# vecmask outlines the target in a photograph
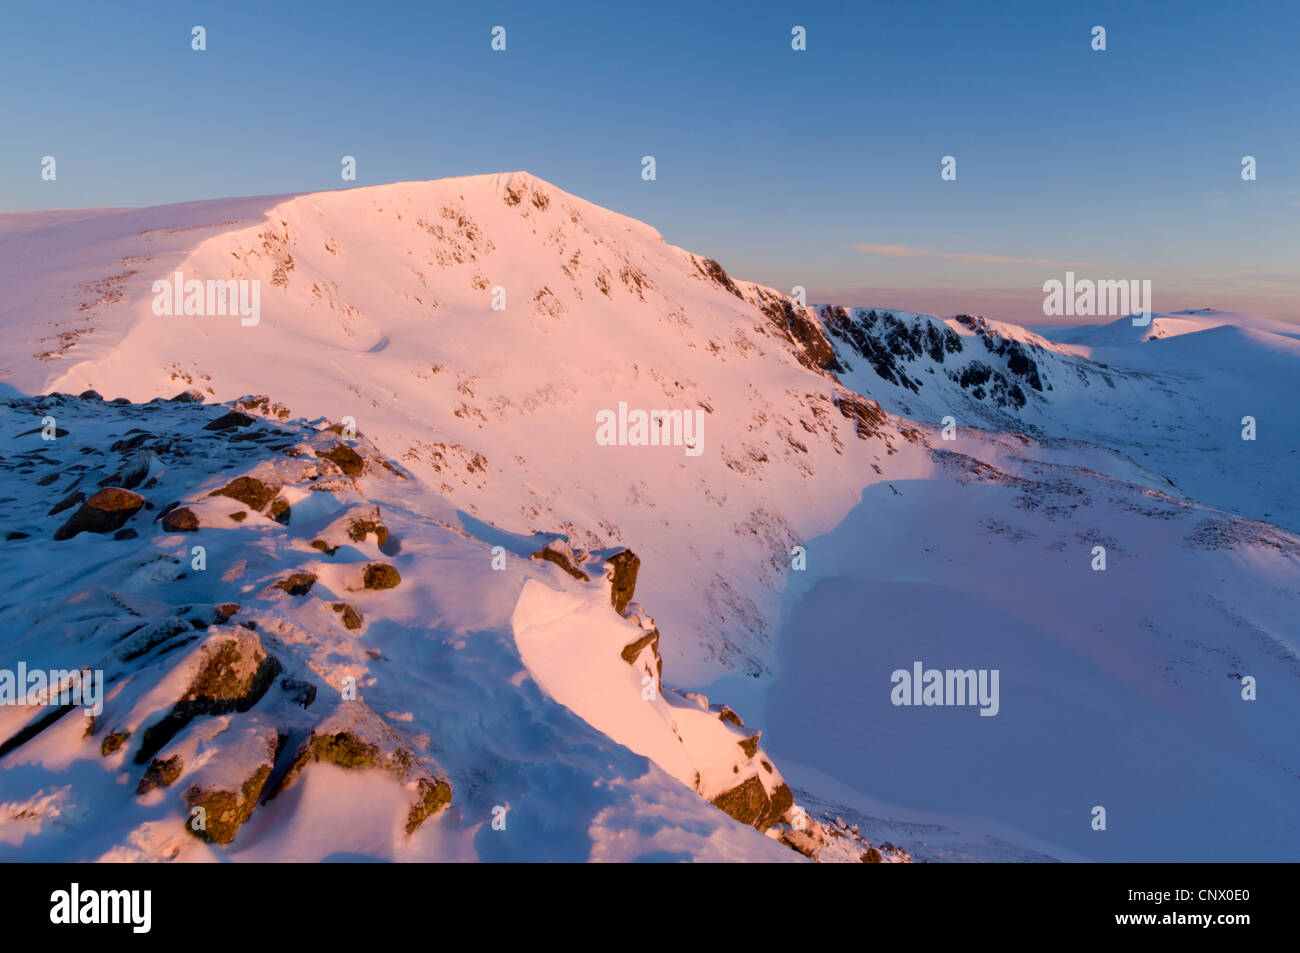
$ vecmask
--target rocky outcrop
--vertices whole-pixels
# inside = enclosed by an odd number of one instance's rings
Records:
[[[611,601],[615,611],[621,615],[625,612],[634,595],[637,577],[641,561],[637,555],[630,550],[624,549],[609,557],[606,561],[607,573],[606,578],[611,582]]]
[[[848,392],[836,396],[835,403],[841,415],[855,422],[855,433],[859,439],[868,439],[877,435],[887,419],[887,415],[876,401]]]
[[[623,648],[620,656],[629,664],[655,679],[658,692],[662,693],[663,689],[662,675],[663,661],[659,651],[660,634],[657,628],[651,627],[646,633]]]
[[[789,298],[761,288],[757,292],[757,305],[773,327],[794,346],[797,359],[808,369],[833,373],[848,370],[837,358],[835,350],[818,320],[810,309],[798,306]]]
[[[383,521],[378,506],[358,507],[332,522],[317,534],[310,544],[313,548],[332,556],[343,545],[364,543],[369,537],[373,537],[377,546],[383,550],[389,539],[389,529]]]
[[[248,710],[263,696],[280,670],[280,663],[264,649],[257,634],[242,627],[234,627],[228,630],[214,632],[195,650],[188,663],[191,670],[186,688],[161,718],[144,727],[135,760],[139,764],[146,763],[195,717]]]
[[[312,763],[327,763],[351,770],[377,770],[389,774],[406,787],[411,796],[410,807],[405,823],[405,832],[410,835],[427,819],[441,811],[450,803],[453,791],[450,784],[437,768],[421,757],[361,701],[341,701],[335,710],[315,728],[298,751],[276,794],[292,786]]]
[[[190,813],[190,819],[185,828],[206,841],[224,846],[233,841],[239,829],[252,814],[271,771],[270,762],[260,765],[234,790],[198,785],[191,786],[186,792],[185,801]]]
[[[770,793],[756,774],[741,784],[714,797],[711,802],[716,807],[738,820],[761,831],[765,831],[779,820],[794,806],[793,796],[788,786],[782,782]]]
[[[350,477],[359,477],[365,472],[365,460],[356,450],[347,444],[340,442],[325,450],[317,450],[315,455],[329,460],[338,466],[343,473]]]
[[[545,560],[558,566],[575,579],[585,582],[590,581],[589,575],[579,567],[582,560],[562,537],[549,542],[541,549],[532,554],[531,558]]]

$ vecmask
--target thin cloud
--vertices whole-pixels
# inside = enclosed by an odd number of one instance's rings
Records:
[[[1093,268],[1103,268],[1107,266],[1092,263],[1080,262],[1070,262],[1047,259],[1033,259],[971,253],[952,253],[905,245],[854,244],[855,249],[886,257],[901,259],[931,260],[962,264],[997,265],[1071,266]]]

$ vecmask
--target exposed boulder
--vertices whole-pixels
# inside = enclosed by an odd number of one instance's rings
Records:
[[[381,590],[394,588],[400,584],[401,578],[395,567],[386,563],[370,563],[365,568],[363,575],[363,582],[364,588],[374,590]]]
[[[249,426],[254,422],[254,418],[237,411],[231,411],[207,424],[203,429],[210,431],[226,431]]]
[[[190,508],[181,506],[169,510],[162,516],[161,523],[164,530],[168,532],[193,532],[198,530],[200,526],[197,515]]]
[[[72,538],[82,532],[90,532],[101,534],[113,532],[121,528],[144,504],[143,496],[119,487],[110,487],[98,491],[85,502],[54,534],[54,540],[64,540]]]
[[[289,525],[291,518],[291,505],[288,500],[281,497],[274,500],[271,504],[269,514],[270,518],[282,525]]]
[[[246,475],[236,478],[220,488],[211,492],[209,496],[225,496],[236,500],[256,512],[260,512],[280,493],[281,485],[276,482],[268,482]]]
[[[273,588],[279,589],[293,596],[304,596],[309,593],[317,578],[313,573],[298,572],[291,575],[273,584]]]

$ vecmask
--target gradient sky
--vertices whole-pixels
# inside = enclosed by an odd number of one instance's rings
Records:
[[[652,224],[671,242],[717,259],[736,275],[787,290],[802,284],[814,300],[1044,323],[1042,283],[1072,267],[1080,277],[1152,279],[1155,310],[1208,306],[1300,321],[1300,2],[1111,2],[667,3],[62,3],[56,7],[6,1],[0,11],[0,211],[157,203],[338,188],[341,155],[358,157],[357,185],[525,169],[572,193]],[[957,157],[957,182],[940,181],[940,158]],[[490,29],[506,26],[508,51],[490,51]],[[39,178],[43,155],[57,157],[57,182]],[[1241,158],[1256,156],[1258,181],[1241,181]],[[792,52],[790,30],[807,27],[808,51]],[[656,156],[658,180],[642,181],[640,158]],[[1091,50],[1091,28],[1106,26],[1108,51]],[[190,50],[190,29],[207,28],[207,51]]]

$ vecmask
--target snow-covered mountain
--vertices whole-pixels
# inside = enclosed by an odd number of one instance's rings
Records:
[[[1300,833],[1293,815],[1300,544],[1295,426],[1287,426],[1300,343],[1290,330],[1235,316],[1160,316],[1140,335],[1122,325],[1049,338],[995,321],[801,305],[664,241],[655,231],[520,172],[330,192],[150,208],[0,215],[0,358],[5,484],[0,566],[11,581],[0,668],[104,670],[107,696],[95,719],[25,706],[0,707],[0,856],[99,858],[714,859],[1206,858],[1294,856]],[[891,673],[928,667],[1000,671],[999,712],[892,704]],[[252,314],[183,314],[190,280],[259,283]],[[197,805],[220,819],[221,837],[194,838],[185,824]],[[1093,806],[1107,806],[1109,829],[1092,830]],[[638,411],[657,445],[637,446]],[[1259,701],[1241,700],[1245,677],[1259,684]]]

